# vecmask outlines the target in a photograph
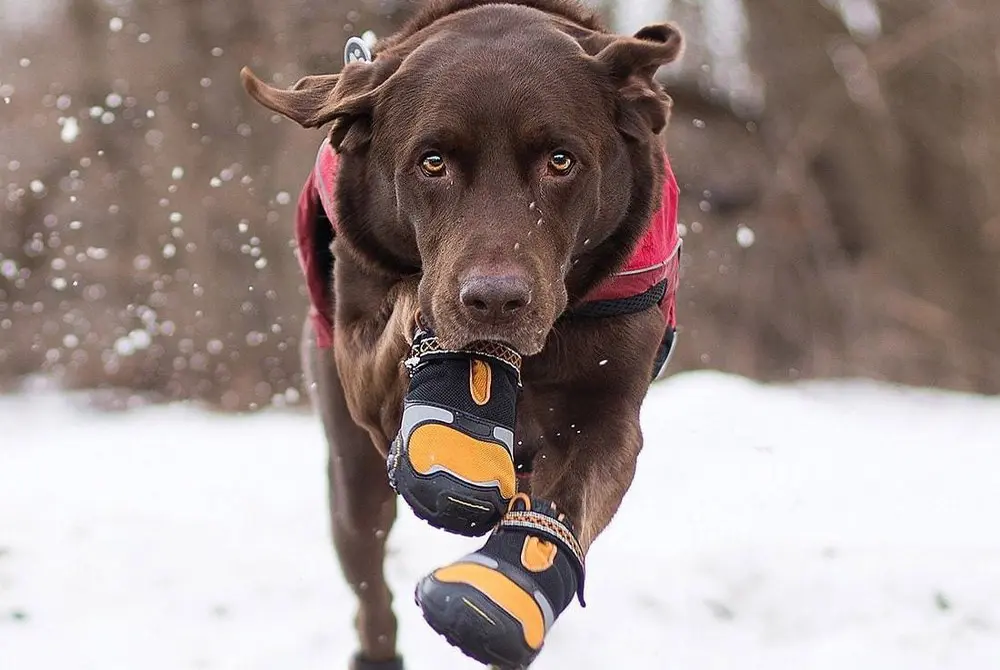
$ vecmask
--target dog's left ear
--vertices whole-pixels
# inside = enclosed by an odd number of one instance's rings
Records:
[[[678,59],[683,52],[684,42],[680,30],[672,24],[665,23],[644,27],[631,37],[618,38],[601,46],[594,57],[604,67],[619,91],[621,101],[619,124],[621,131],[627,136],[639,141],[648,141],[650,134],[657,135],[666,127],[669,117],[671,100],[654,78],[659,68]]]
[[[289,89],[278,89],[263,82],[246,67],[240,73],[244,88],[261,105],[294,121],[305,128],[317,128],[332,122],[330,133],[331,144],[336,150],[349,153],[362,149],[369,143],[371,136],[371,123],[377,86],[391,75],[389,64],[352,63],[345,66],[340,74],[328,75],[306,76]]]

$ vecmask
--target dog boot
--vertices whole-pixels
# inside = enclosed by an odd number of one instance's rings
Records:
[[[400,431],[391,446],[387,462],[390,483],[419,517],[434,527],[465,536],[483,536],[496,526],[516,491],[513,445],[517,398],[520,384],[520,355],[501,343],[480,343],[462,351],[443,350],[433,333],[421,326],[419,320],[410,357],[405,363],[411,378],[405,399]]]
[[[549,503],[538,499],[533,502],[523,493],[514,498],[507,513],[482,549],[424,578],[417,586],[415,597],[429,625],[463,653],[481,663],[507,670],[526,668],[541,651],[546,636],[557,618],[577,595],[583,606],[584,559],[570,522]]]

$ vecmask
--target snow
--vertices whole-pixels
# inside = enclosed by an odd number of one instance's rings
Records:
[[[754,230],[743,224],[739,224],[737,228],[737,232],[736,236],[737,242],[740,247],[745,249],[753,246],[756,240],[756,235]]]
[[[66,117],[60,119],[61,123],[60,138],[65,144],[74,143],[79,136],[80,130],[78,120],[74,117]]]
[[[574,604],[559,621],[536,667],[545,670],[614,668],[708,670],[986,670],[1000,663],[1000,536],[995,525],[1000,496],[1000,400],[852,382],[768,386],[714,373],[681,374],[653,388],[643,413],[647,441],[635,483],[613,525],[597,543],[588,562],[588,609]],[[180,404],[105,415],[83,407],[76,396],[33,393],[0,398],[0,663],[3,670],[318,669],[344,668],[354,645],[350,622],[354,605],[329,548],[325,507],[325,449],[318,420],[300,413],[274,410],[247,417],[213,414]],[[475,668],[424,625],[410,595],[417,578],[479,544],[431,530],[401,505],[387,568],[401,622],[400,643],[410,670]]]

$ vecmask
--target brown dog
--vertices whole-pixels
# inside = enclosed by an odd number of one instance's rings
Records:
[[[307,269],[334,264],[332,287],[323,287],[325,302],[304,333],[303,360],[315,404],[321,412],[330,447],[329,472],[333,537],[343,572],[358,597],[359,668],[399,668],[392,598],[383,575],[385,541],[396,514],[396,499],[386,477],[385,452],[399,429],[407,376],[401,362],[407,357],[417,310],[448,347],[459,348],[480,340],[503,341],[525,356],[516,428],[518,464],[531,476],[519,477],[519,489],[554,502],[572,521],[584,554],[612,518],[632,480],[642,441],[638,411],[672,337],[672,324],[661,308],[676,288],[676,249],[658,263],[622,272],[647,240],[654,215],[664,206],[661,192],[677,193],[659,137],[669,118],[669,100],[653,79],[657,68],[678,58],[681,34],[671,25],[649,26],[630,38],[608,34],[591,14],[569,0],[476,1],[445,0],[431,3],[399,32],[378,45],[373,62],[348,63],[340,74],[306,77],[289,90],[273,89],[244,70],[245,87],[258,102],[310,129],[330,123],[329,144],[336,152],[335,204],[314,197],[334,222],[335,231],[299,238]],[[612,300],[593,300],[615,275],[624,280],[643,279],[635,310]],[[332,349],[325,348],[323,326],[334,330]],[[576,310],[589,304],[616,309]]]

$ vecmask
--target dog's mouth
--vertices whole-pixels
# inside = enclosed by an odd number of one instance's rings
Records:
[[[483,328],[445,328],[434,331],[442,345],[448,349],[459,350],[471,348],[478,344],[485,343],[499,343],[514,350],[523,356],[530,356],[539,353],[542,349],[548,333],[545,329],[532,330],[522,329],[513,332],[509,329],[502,330]]]
[[[539,353],[543,348],[547,333],[543,329],[535,332],[518,333],[487,331],[473,331],[461,337],[456,338],[457,348],[468,348],[476,343],[493,342],[502,344],[514,350],[523,356],[530,356]]]
[[[512,349],[522,356],[530,356],[540,353],[553,326],[539,326],[529,323],[493,325],[464,322],[460,319],[447,318],[451,315],[440,314],[440,318],[434,318],[434,314],[424,314],[421,319],[434,333],[443,347],[452,350],[461,350],[473,348],[478,344],[487,343],[500,343]]]

